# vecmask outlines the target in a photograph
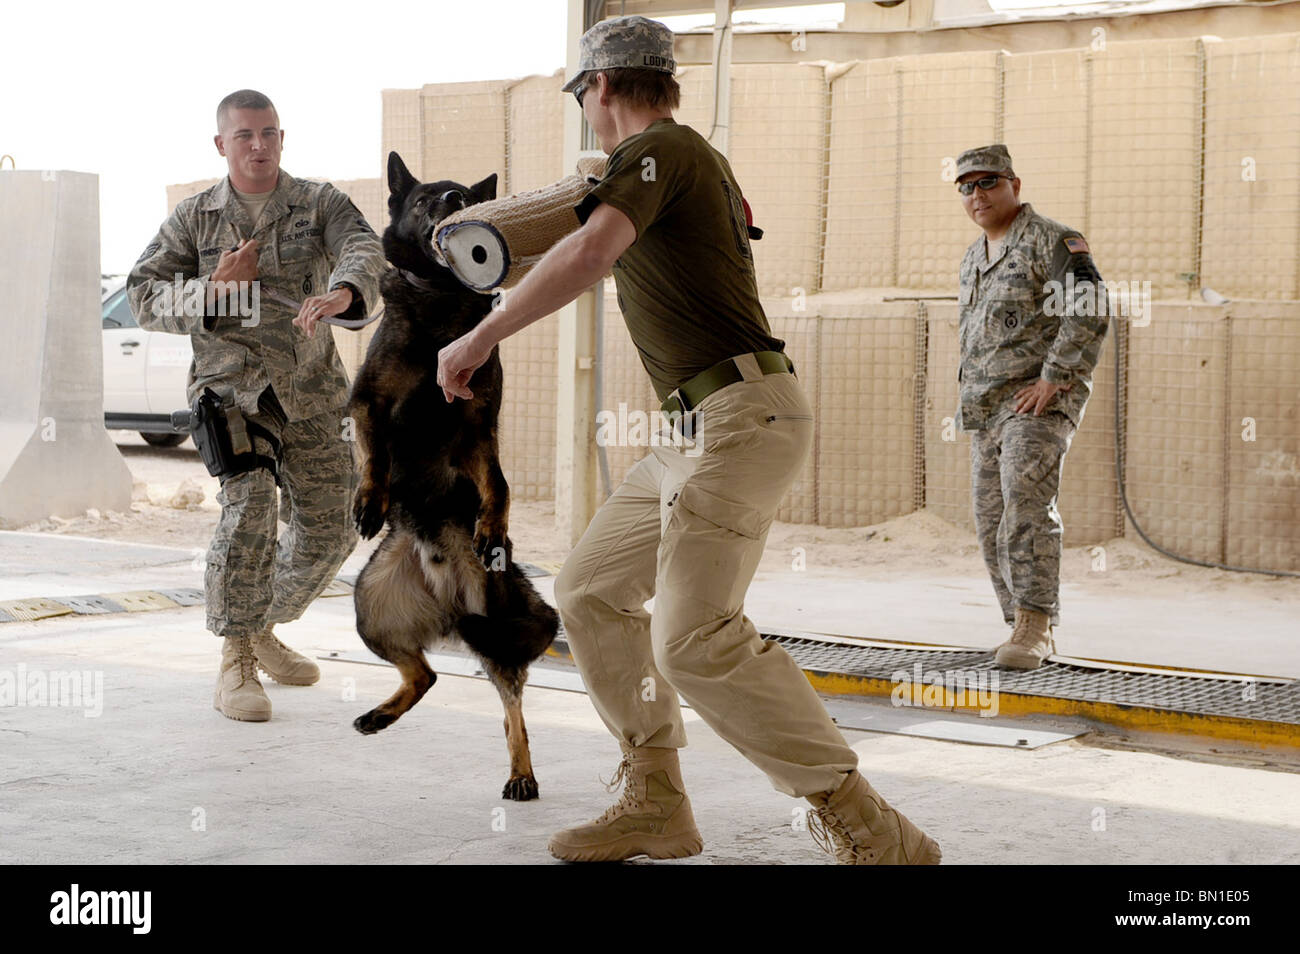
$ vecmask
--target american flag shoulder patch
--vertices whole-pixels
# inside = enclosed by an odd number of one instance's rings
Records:
[[[1081,237],[1075,237],[1068,237],[1064,239],[1064,243],[1068,251],[1072,253],[1090,253],[1089,247],[1085,240]]]

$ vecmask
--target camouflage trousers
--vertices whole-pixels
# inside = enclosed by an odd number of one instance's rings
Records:
[[[1053,410],[1039,416],[1006,412],[995,417],[985,429],[972,431],[971,458],[973,510],[977,537],[1006,623],[1013,624],[1016,607],[1048,613],[1053,625],[1059,624],[1059,579],[1063,525],[1056,505],[1064,460],[1074,433],[1074,425],[1065,414]]]
[[[300,421],[290,422],[269,386],[259,398],[259,414],[250,418],[270,430],[282,444],[278,460],[283,507],[278,501],[274,476],[265,467],[225,477],[217,496],[222,512],[208,552],[205,577],[207,628],[219,636],[253,635],[269,625],[296,620],[329,583],[358,540],[350,509],[357,481],[352,442],[342,439],[343,406]],[[271,447],[262,437],[253,436],[259,453],[271,455]],[[282,514],[288,528],[277,538],[277,518]]]

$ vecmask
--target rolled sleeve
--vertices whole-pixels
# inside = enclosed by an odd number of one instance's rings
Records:
[[[574,209],[578,219],[584,224],[597,205],[604,202],[626,215],[633,225],[638,238],[673,206],[692,184],[692,169],[683,163],[669,150],[662,148],[655,136],[631,138],[616,149],[608,161],[604,177]]]

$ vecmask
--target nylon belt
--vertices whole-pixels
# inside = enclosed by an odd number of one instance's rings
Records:
[[[744,376],[733,358],[729,358],[696,375],[675,389],[661,405],[661,411],[670,414],[687,414],[708,396],[719,389],[744,380]],[[761,371],[765,374],[789,372],[794,374],[794,364],[784,352],[770,351],[761,351],[752,353]]]

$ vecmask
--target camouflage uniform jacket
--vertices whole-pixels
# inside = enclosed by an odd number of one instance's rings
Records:
[[[232,190],[229,178],[178,204],[131,271],[128,282],[130,304],[141,328],[190,335],[194,351],[188,379],[188,400],[209,385],[222,394],[231,394],[247,414],[257,414],[259,396],[269,383],[291,421],[302,420],[345,403],[349,384],[328,325],[319,325],[310,339],[292,323],[297,311],[264,295],[271,288],[294,300],[350,285],[355,299],[345,317],[362,317],[380,300],[379,280],[387,267],[381,243],[354,204],[332,185],[293,178],[281,169],[278,184],[265,207],[256,229]],[[258,239],[259,310],[255,318],[240,318],[240,312],[228,309],[226,318],[200,314],[201,307],[180,308],[176,276],[185,281],[210,278],[222,251],[236,245],[241,238]]]
[[[968,430],[982,430],[1000,412],[1013,408],[1015,392],[1041,378],[1049,382],[1072,386],[1068,392],[1058,392],[1047,408],[1063,411],[1077,427],[1092,389],[1092,376],[1108,326],[1105,292],[1084,240],[1078,232],[1034,212],[1025,202],[1004,238],[1000,255],[988,263],[983,234],[967,249],[960,267],[960,312],[959,427]]]

